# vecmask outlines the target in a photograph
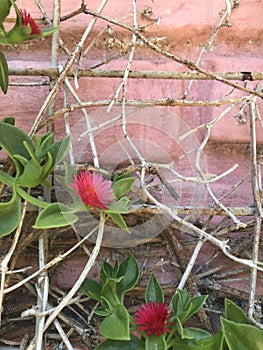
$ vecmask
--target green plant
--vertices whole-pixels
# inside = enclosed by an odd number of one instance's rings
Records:
[[[261,350],[263,343],[263,331],[252,325],[243,310],[230,300],[225,298],[225,315],[221,319],[222,328],[217,334],[213,335],[202,329],[184,326],[185,324],[203,305],[208,296],[197,296],[192,299],[186,289],[181,290],[177,289],[168,307],[165,303],[163,291],[154,274],[150,275],[145,294],[145,303],[141,305],[134,315],[130,314],[125,306],[124,299],[126,292],[134,288],[138,281],[140,276],[138,264],[132,255],[120,264],[117,260],[113,266],[104,261],[100,273],[100,282],[87,278],[82,285],[82,291],[87,295],[101,304],[93,311],[104,318],[99,327],[100,332],[105,340],[97,346],[96,350],[179,350],[253,350]]]
[[[63,159],[68,150],[70,143],[70,137],[66,137],[65,139],[55,142],[53,133],[48,132],[38,137],[34,136],[32,140],[20,129],[14,126],[14,118],[6,118],[0,122],[0,147],[4,149],[14,164],[14,170],[13,174],[9,174],[0,169],[0,182],[10,187],[12,191],[12,197],[8,202],[0,203],[0,236],[4,236],[10,233],[18,226],[21,216],[21,202],[24,200],[42,209],[37,218],[34,227],[39,229],[43,229],[66,226],[73,224],[78,220],[77,213],[93,209],[82,201],[80,195],[69,186],[77,175],[77,170],[71,165],[65,162],[65,176],[58,176],[58,180],[66,189],[70,193],[72,200],[71,204],[65,204],[56,202],[50,203],[32,196],[30,192],[32,188],[40,185],[50,187],[49,176],[53,171],[56,165],[60,163]],[[130,191],[134,180],[128,173],[120,176],[116,175],[113,181],[108,181],[113,200],[108,206],[97,209],[102,210],[121,228],[127,229],[126,224],[121,215],[129,212],[129,200],[124,196]],[[95,183],[104,186],[104,180],[98,175],[94,174]],[[83,190],[87,192],[96,190],[92,182],[87,184]],[[106,190],[102,186],[102,193]]]
[[[50,187],[48,177],[55,167],[64,157],[68,149],[70,141],[69,137],[54,143],[54,133],[48,132],[38,138],[34,137],[32,141],[23,131],[13,125],[15,119],[9,118],[0,121],[0,147],[4,149],[14,164],[14,174],[12,175],[0,170],[0,182],[10,187],[12,191],[12,197],[8,202],[0,203],[0,236],[5,236],[14,230],[17,226],[21,217],[21,201],[25,200],[42,209],[49,207],[50,203],[37,199],[30,194],[30,189],[39,185]]]
[[[79,175],[76,168],[66,162],[64,163],[65,169],[65,175],[56,177],[59,183],[67,190],[71,197],[71,203],[66,205],[59,203],[53,203],[43,209],[37,218],[34,228],[46,228],[62,226],[66,226],[75,223],[78,219],[77,213],[89,211],[102,211],[113,220],[116,225],[123,229],[127,230],[127,226],[121,215],[129,213],[129,208],[130,202],[126,195],[131,189],[131,187],[135,179],[131,177],[129,173],[124,174],[121,176],[116,175],[112,183],[109,181],[114,198],[114,201],[104,208],[100,207],[99,205],[95,206],[95,210],[92,206],[85,202],[80,194],[72,188]],[[96,192],[95,183],[91,182],[81,189],[84,191],[89,192]],[[103,179],[98,175],[96,175],[96,182],[100,181],[102,183]],[[105,190],[103,188],[102,195]]]
[[[46,36],[51,34],[58,29],[57,27],[51,28],[40,29],[34,20],[29,13],[24,10],[19,10],[15,3],[15,0],[0,0],[0,45],[17,44],[30,40],[38,39]],[[0,51],[0,86],[5,95],[7,92],[9,80],[8,71],[8,65],[4,54]],[[16,20],[15,24],[11,30],[7,32],[4,26],[4,22],[9,14],[12,6],[15,10],[16,16]]]

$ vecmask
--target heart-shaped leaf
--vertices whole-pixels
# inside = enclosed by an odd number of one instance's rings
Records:
[[[94,299],[99,302],[101,301],[101,286],[99,283],[92,279],[88,278],[86,278],[82,284],[81,286],[81,290],[88,296],[93,299]]]
[[[77,215],[73,214],[69,207],[63,204],[59,203],[52,203],[40,212],[33,227],[39,229],[45,229],[49,228],[62,227],[66,226],[71,225],[77,221],[78,219]]]
[[[119,304],[115,308],[112,314],[110,315],[105,319],[103,321],[100,326],[100,331],[102,335],[106,338],[116,340],[130,340],[129,325],[129,315],[126,309],[123,305]]]
[[[30,159],[27,163],[22,174],[18,177],[17,184],[19,186],[31,188],[36,186],[40,184],[42,179],[42,168],[39,164],[35,159]]]
[[[123,276],[123,279],[118,283],[117,287],[117,291],[120,299],[123,301],[124,294],[128,291],[132,289],[137,283],[140,276],[140,270],[138,265],[133,255],[130,255],[127,259],[123,261],[120,265],[118,273],[118,276]]]

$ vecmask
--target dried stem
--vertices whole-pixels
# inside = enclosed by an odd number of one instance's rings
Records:
[[[14,285],[8,288],[4,289],[4,294],[9,293],[23,285],[33,278],[37,277],[40,274],[44,272],[63,260],[68,256],[75,250],[94,233],[97,229],[97,227],[96,226],[93,230],[71,248],[62,254],[53,259],[40,269],[35,272],[31,275]]]
[[[186,59],[180,58],[175,55],[164,50],[157,45],[152,42],[143,35],[140,30],[114,20],[104,15],[92,11],[87,9],[85,13],[95,16],[115,25],[119,26],[131,32],[137,36],[147,47],[151,49],[157,53],[190,69],[202,74],[206,75],[209,79],[218,81],[222,83],[232,87],[236,89],[262,98],[263,94],[260,92],[249,89],[245,87],[232,82],[206,70],[199,67],[194,63]]]
[[[100,221],[96,243],[91,254],[90,255],[87,263],[75,284],[74,285],[68,293],[59,304],[56,308],[47,319],[43,330],[45,331],[56,318],[63,308],[67,306],[70,302],[73,297],[79,289],[84,281],[88,273],[95,262],[96,259],[100,251],[100,249],[103,237],[105,222],[105,215],[102,211],[100,214]],[[34,338],[31,342],[28,348],[28,350],[30,350],[34,348],[36,339]]]
[[[198,66],[205,52],[212,48],[211,47],[214,41],[215,40],[219,30],[222,28],[222,25],[228,16],[227,9],[226,10],[219,13],[219,15],[218,24],[214,24],[208,37],[206,42],[202,47],[200,51],[197,59],[195,63]],[[186,97],[189,93],[192,86],[194,80],[190,80],[190,81],[183,95],[183,98],[187,98]]]
[[[1,269],[1,275],[0,296],[0,326],[1,324],[1,317],[3,309],[4,289],[5,291],[6,285],[6,275],[8,271],[8,265],[14,253],[19,240],[27,209],[28,204],[25,200],[20,220],[20,221],[15,232],[14,238],[13,238],[11,246],[8,252],[5,256],[1,263],[0,267]]]
[[[87,38],[96,22],[97,18],[93,17],[90,22],[88,26],[82,36],[79,42],[75,47],[68,61],[56,82],[54,86],[48,95],[45,101],[41,107],[37,117],[36,117],[29,133],[30,136],[33,136],[36,132],[38,128],[40,122],[51,103],[54,101],[61,86],[65,80],[68,72],[71,68],[74,63],[76,58],[79,54]],[[108,1],[109,0],[102,0],[100,5],[98,8],[98,14],[102,11]]]
[[[255,100],[252,100],[250,104],[250,127],[251,149],[251,155],[252,191],[254,199],[255,209],[254,241],[253,245],[252,260],[255,266],[258,264],[259,256],[259,246],[261,231],[263,215],[262,202],[261,197],[262,189],[260,185],[260,181],[261,177],[260,167],[258,163],[257,154],[256,127],[255,123],[256,121],[255,104]],[[257,280],[257,275],[258,271],[256,267],[251,268],[249,299],[249,307],[248,314],[252,322],[258,326],[263,329],[263,325],[258,322],[254,317],[255,311],[255,303]]]

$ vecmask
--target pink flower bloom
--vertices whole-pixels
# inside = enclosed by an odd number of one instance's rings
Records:
[[[113,189],[111,187],[111,182],[102,178],[101,176],[95,173],[92,173],[88,171],[82,171],[77,175],[75,175],[74,180],[69,186],[76,191],[77,194],[85,205],[93,207],[93,208],[96,213],[97,208],[104,210],[108,208],[108,206],[114,202],[115,198],[113,193]]]
[[[146,304],[142,304],[135,314],[135,323],[140,326],[138,327],[139,331],[146,331],[146,336],[153,334],[157,336],[166,332],[170,332],[167,326],[173,323],[171,322],[167,322],[168,318],[169,318],[167,305],[164,303],[158,303],[150,302]]]
[[[25,11],[27,10],[20,10],[21,19],[22,21],[22,25],[23,27],[27,27],[29,25],[31,29],[31,33],[28,34],[30,35],[41,35],[41,31],[39,27],[38,26],[35,21],[30,14]]]

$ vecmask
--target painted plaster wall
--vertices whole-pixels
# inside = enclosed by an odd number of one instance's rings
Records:
[[[153,13],[152,18],[161,17],[160,24],[151,26],[147,30],[146,37],[166,37],[161,42],[161,46],[178,56],[195,61],[216,19],[220,10],[224,9],[224,1],[215,1],[207,3],[207,1],[148,1],[139,1],[138,8],[141,12],[151,6]],[[262,71],[262,23],[263,3],[256,0],[245,0],[231,13],[231,27],[221,29],[212,49],[204,54],[201,63],[201,67],[208,70],[228,72],[237,71]],[[1,110],[17,117],[17,124],[28,130],[46,96],[48,90],[47,86],[37,87],[10,87],[7,96],[0,95]],[[170,98],[178,98],[182,93],[187,85],[187,81],[152,80],[150,83],[144,79],[132,80],[128,81],[128,93],[127,98],[133,99]],[[50,37],[44,40],[6,49],[10,68],[39,67],[50,67]],[[238,128],[236,121],[229,115],[224,121],[213,128],[211,140],[216,142],[239,143],[249,142],[249,129],[248,124]],[[135,59],[132,65],[132,69],[151,70],[186,71],[185,67],[151,52],[138,49],[135,55]],[[82,79],[78,93],[84,100],[108,98],[113,94],[120,80],[108,79]],[[80,37],[91,17],[82,14],[70,20],[61,23],[61,37],[71,49]],[[232,89],[218,82],[196,81],[193,86],[190,97],[204,99],[216,99]],[[192,125],[211,120],[219,114],[220,108],[196,108],[193,115],[191,108],[176,108],[172,111]],[[108,2],[103,12],[108,17],[119,18],[132,12],[132,2],[128,1],[127,6],[123,6],[123,2],[115,0]],[[91,66],[102,57],[106,55],[104,50],[108,37],[102,45],[90,51],[88,56],[83,60],[82,67],[87,68]],[[19,0],[18,5],[22,8],[26,8],[34,17],[39,18],[39,12],[34,2],[27,0]],[[64,15],[80,7],[79,1],[61,1],[61,13]],[[128,57],[124,58],[107,65],[102,69],[124,69]],[[131,40],[131,35],[122,33],[114,26],[115,34],[124,40]],[[98,20],[94,29],[92,37],[106,25],[102,20]],[[52,0],[47,0],[44,8],[52,15]],[[98,7],[99,1],[94,1],[86,6],[94,10]],[[62,54],[60,60],[61,64],[65,63],[66,57]],[[247,82],[248,87],[254,87],[256,82]],[[108,49],[109,54],[116,52],[116,48]],[[259,140],[263,142],[263,137],[259,134]],[[11,81],[18,79],[11,77]]]

